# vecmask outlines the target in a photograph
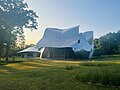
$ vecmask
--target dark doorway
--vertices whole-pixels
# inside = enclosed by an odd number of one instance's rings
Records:
[[[42,58],[47,58],[60,59],[74,59],[75,55],[74,50],[73,52],[72,48],[68,47],[64,48],[57,48],[49,47],[45,47],[44,52],[43,50]]]

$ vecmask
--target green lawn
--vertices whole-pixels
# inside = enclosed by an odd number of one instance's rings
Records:
[[[119,84],[118,85],[115,83],[119,83],[120,78],[120,55],[110,55],[112,56],[107,56],[95,57],[92,59],[88,61],[88,60],[73,61],[55,60],[44,60],[24,59],[26,60],[21,59],[17,59],[16,62],[12,61],[8,64],[7,64],[3,62],[1,66],[0,64],[0,90],[120,90]],[[102,84],[99,84],[105,79],[105,81],[110,80],[110,84],[109,81]],[[112,73],[114,73],[113,77],[112,78]],[[116,82],[112,81],[115,79]],[[114,77],[117,76],[117,78]],[[106,84],[109,83],[109,85]],[[90,75],[91,77],[88,76]],[[113,79],[108,79],[111,78]],[[111,83],[114,82],[113,84]]]

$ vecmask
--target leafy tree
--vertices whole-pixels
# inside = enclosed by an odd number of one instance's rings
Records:
[[[116,32],[118,33],[111,33],[111,32],[99,38],[94,40],[94,47],[95,45],[94,49],[95,47],[94,51],[94,55],[105,55],[112,54],[116,54],[120,53],[120,31]]]
[[[94,39],[94,55],[96,56],[101,55],[101,47],[99,39],[95,38],[97,39]]]
[[[3,47],[5,46],[6,48],[6,60],[8,60],[8,55],[9,49],[17,43],[17,41],[24,43],[24,33],[23,29],[26,28],[33,30],[33,29],[37,29],[38,24],[36,20],[38,17],[34,11],[29,9],[28,8],[28,4],[23,1],[25,0],[0,0],[0,59],[1,59]]]

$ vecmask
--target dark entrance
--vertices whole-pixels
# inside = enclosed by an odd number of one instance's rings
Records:
[[[42,58],[46,58],[59,59],[74,59],[75,55],[74,50],[73,52],[72,48],[68,47],[64,48],[55,48],[49,47],[45,47],[44,52],[43,50]]]

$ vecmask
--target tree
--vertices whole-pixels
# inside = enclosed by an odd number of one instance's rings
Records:
[[[94,55],[102,55],[115,54],[119,54],[120,52],[120,31],[116,32],[118,33],[111,33],[111,32],[99,38],[94,40],[94,47],[95,45],[94,49],[95,47],[94,51]]]
[[[23,41],[22,43],[24,43],[24,32],[23,29],[26,28],[33,30],[33,29],[37,29],[38,24],[37,21],[38,16],[36,14],[33,10],[28,9],[28,4],[23,1],[25,0],[0,0],[0,59],[1,61],[2,51],[5,44],[6,50],[6,60],[8,60],[8,53],[10,48],[18,42],[16,41]]]

